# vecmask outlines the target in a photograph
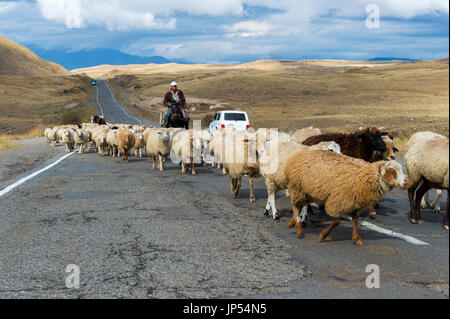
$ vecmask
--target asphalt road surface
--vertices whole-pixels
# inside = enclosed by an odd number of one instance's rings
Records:
[[[30,297],[35,298],[248,298],[448,298],[449,258],[449,234],[441,226],[442,215],[423,209],[423,225],[411,225],[407,219],[408,205],[406,193],[396,190],[381,201],[376,220],[361,218],[380,227],[413,237],[430,245],[418,245],[360,226],[360,234],[364,240],[364,247],[352,245],[350,222],[343,221],[323,243],[318,240],[321,229],[309,224],[305,229],[305,239],[298,239],[294,230],[286,228],[290,212],[284,210],[280,223],[263,216],[266,193],[262,178],[255,182],[257,202],[253,204],[248,201],[248,185],[245,180],[239,199],[231,199],[228,179],[221,171],[205,167],[199,168],[196,176],[182,175],[177,165],[168,163],[164,172],[153,170],[147,158],[131,158],[129,163],[90,152],[70,155],[61,162],[0,197],[0,298]],[[93,99],[109,122],[142,123],[132,113],[117,103],[106,82],[100,80]],[[380,271],[380,288],[367,289],[366,284],[366,266],[376,264]],[[71,264],[79,266],[80,287],[76,289],[66,287],[66,267]],[[63,146],[59,146],[60,153],[43,163],[43,168],[65,155]],[[0,184],[1,190],[33,172],[29,172]],[[279,209],[290,207],[281,192],[277,202]],[[317,212],[310,219],[329,221],[327,217]]]

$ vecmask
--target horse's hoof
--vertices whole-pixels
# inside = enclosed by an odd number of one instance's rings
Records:
[[[264,216],[269,216],[269,210],[265,209],[264,214]]]
[[[280,220],[280,216],[277,214],[275,214],[274,218],[273,216],[274,221],[279,221]]]
[[[417,223],[416,219],[412,218],[410,218],[410,222],[413,224],[416,224]]]

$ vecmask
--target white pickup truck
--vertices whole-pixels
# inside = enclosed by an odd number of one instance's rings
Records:
[[[211,134],[216,130],[223,128],[230,127],[234,127],[235,130],[248,130],[250,127],[249,119],[247,113],[242,111],[220,111],[215,114],[214,120],[210,123],[209,128]]]

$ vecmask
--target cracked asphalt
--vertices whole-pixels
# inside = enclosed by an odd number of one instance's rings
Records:
[[[380,226],[415,237],[431,245],[419,246],[362,228],[360,234],[366,242],[361,248],[351,243],[351,224],[345,221],[332,232],[328,241],[319,243],[320,228],[310,225],[305,228],[305,239],[297,239],[294,230],[286,229],[290,212],[284,211],[280,223],[263,216],[266,192],[262,178],[255,182],[256,204],[248,202],[248,185],[245,180],[239,199],[232,199],[229,193],[228,177],[221,176],[221,171],[205,167],[199,168],[197,176],[182,175],[178,166],[167,162],[167,171],[152,170],[148,159],[131,157],[129,163],[91,153],[74,154],[56,166],[32,179],[0,198],[0,298],[302,298],[448,298],[449,255],[448,234],[441,226],[442,215],[423,210],[424,225],[411,225],[407,219],[408,205],[406,193],[396,190],[381,201],[377,219],[368,221]],[[128,110],[122,110],[114,101],[105,81],[98,81],[99,102],[108,122],[140,123]],[[366,268],[368,264],[378,264],[381,274],[379,290],[365,288]],[[66,268],[70,263],[80,266],[80,289],[70,289],[65,286]],[[55,155],[45,159],[34,171],[65,155],[63,146],[57,146]],[[0,183],[0,190],[29,173],[28,172]],[[290,206],[280,192],[277,204],[281,208]],[[309,218],[327,221],[327,217],[317,212]]]

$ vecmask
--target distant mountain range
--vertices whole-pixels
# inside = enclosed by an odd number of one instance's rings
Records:
[[[98,49],[69,52],[61,49],[51,50],[44,50],[31,47],[31,49],[39,56],[44,59],[61,65],[67,69],[70,70],[95,66],[106,64],[113,65],[146,64],[153,63],[157,64],[176,63],[186,64],[188,62],[181,60],[169,60],[160,56],[144,57],[122,53],[121,51],[109,49]]]
[[[400,61],[419,61],[415,59],[404,58],[386,57],[377,57],[369,60],[367,61],[391,61],[395,60]]]

